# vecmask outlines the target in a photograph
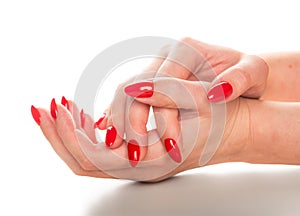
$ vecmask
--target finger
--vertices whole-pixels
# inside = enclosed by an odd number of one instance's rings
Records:
[[[99,171],[87,171],[83,169],[77,161],[68,150],[63,143],[58,134],[53,120],[50,115],[49,112],[43,109],[37,109],[40,114],[40,126],[42,131],[44,135],[51,145],[54,150],[58,155],[67,165],[76,175],[85,176],[89,176],[105,178],[110,176],[107,175]]]
[[[212,102],[228,102],[233,100],[242,95],[248,97],[254,98],[258,98],[262,95],[267,77],[267,66],[262,59],[256,58],[254,57],[249,60],[241,60],[237,65],[232,67],[221,73],[215,78],[211,84],[211,87],[208,93],[208,99]]]
[[[173,77],[182,79],[186,80],[191,76],[195,75],[197,70],[202,66],[204,57],[194,48],[196,41],[190,38],[182,38],[176,45],[172,47],[167,57],[157,72],[156,77]]]
[[[99,117],[98,121],[95,122],[94,127],[94,128],[98,128],[99,130],[103,130],[107,129],[107,122],[109,114],[110,106],[103,112],[103,114]]]
[[[129,85],[124,88],[124,92],[128,95],[135,98],[138,101],[155,107],[172,108],[178,109],[179,108],[183,109],[200,110],[203,112],[207,111],[207,106],[209,102],[206,95],[206,90],[208,83],[204,82],[183,80],[172,78],[158,78],[148,81],[144,81],[136,83]]]
[[[148,67],[146,67],[142,73],[133,78],[132,78],[125,83],[120,85],[117,90],[112,103],[111,104],[111,108],[109,114],[102,120],[104,121],[106,120],[107,131],[106,136],[106,145],[110,148],[116,148],[120,146],[123,140],[125,122],[126,100],[126,96],[123,91],[124,86],[126,83],[130,83],[134,81],[134,80],[138,80],[147,78],[151,78],[155,76],[155,74],[167,55],[169,51],[169,46],[164,46],[160,51],[157,56]],[[139,106],[134,106],[136,107],[131,108],[131,112],[136,113],[142,113]],[[137,120],[141,117],[136,116]],[[150,110],[144,108],[141,110]],[[146,134],[145,130],[142,134]],[[149,115],[145,113],[144,115]],[[146,125],[143,127],[144,129]]]
[[[197,78],[193,75],[196,74],[196,70],[198,65],[199,55],[188,43],[194,42],[191,40],[183,39],[171,50],[167,58],[161,66],[156,75],[156,77],[161,77],[166,76],[180,78],[185,80],[191,77],[192,79]],[[165,148],[169,155],[175,162],[180,163],[182,159],[181,155],[180,150],[177,143],[181,144],[182,143],[177,141],[180,133],[179,127],[178,116],[178,109],[169,109],[158,107],[154,107],[153,109],[157,127],[158,132],[165,147]],[[169,104],[173,104],[173,101],[166,102]],[[168,100],[165,96],[164,99]]]
[[[148,139],[147,136],[147,129],[146,127],[148,119],[149,112],[150,106],[136,101],[132,98],[127,98],[126,114],[125,125],[126,138],[127,142],[128,155],[129,161],[132,167],[136,167],[139,161],[143,159],[147,152]]]
[[[148,140],[149,144],[149,154],[140,162],[138,167],[134,168],[131,167],[128,162],[127,151],[125,143],[118,148],[113,149],[109,149],[102,145],[94,145],[82,131],[76,129],[75,132],[82,148],[88,157],[97,167],[108,175],[113,176],[117,178],[138,180],[141,181],[149,181],[149,180],[161,177],[166,174],[178,167],[178,164],[171,163],[163,148],[157,133],[154,130],[149,132]]]
[[[68,100],[63,96],[61,100],[61,103],[72,115],[76,128],[81,128],[81,124],[80,113],[78,107],[72,102],[74,101]]]
[[[168,54],[170,50],[170,46],[163,46],[155,58],[142,72],[142,73],[127,81],[127,83],[133,82],[136,80],[148,78],[153,78],[160,67],[164,61]],[[101,130],[107,129],[106,128],[107,126],[108,114],[111,108],[110,109],[110,105],[104,112],[102,116],[100,116],[98,121],[95,124],[95,129],[96,127]],[[118,87],[121,88],[123,87],[122,84]]]
[[[145,68],[142,72],[143,73],[154,73],[153,75],[154,77],[156,72],[157,73],[159,69],[169,54],[172,47],[168,45],[162,47],[158,53],[155,57],[153,61],[146,67]]]
[[[61,139],[65,146],[68,150],[78,162],[83,169],[86,170],[98,170],[87,158],[80,147],[77,139],[74,132],[75,128],[75,123],[74,125],[73,119],[70,113],[62,106],[58,104],[57,105],[57,117],[55,120],[56,130]]]
[[[141,160],[146,156],[148,143],[147,130],[146,126],[147,124],[149,114],[150,106],[146,104],[143,104],[133,100],[132,98],[127,98],[126,115],[125,125],[127,145],[128,155],[129,161],[132,167],[136,167],[139,161]],[[149,78],[153,78],[161,66],[169,52],[171,46],[164,46],[160,51],[157,57],[153,60],[149,66],[144,69],[142,73],[136,76],[135,80],[145,79]]]
[[[160,135],[167,151],[170,156],[175,162],[180,163],[182,159],[181,155],[182,143],[180,136],[180,125],[178,119],[178,110],[184,109],[189,110],[192,116],[207,115],[211,112],[210,104],[206,96],[206,88],[209,83],[182,80],[171,78],[157,78],[150,81],[137,83],[127,86],[124,91],[128,94],[135,97],[137,101],[148,104],[154,107],[155,113],[156,124]]]
[[[85,113],[84,112],[83,108],[79,113],[77,106],[73,101],[69,100],[68,100],[63,96],[61,100],[61,104],[69,111],[71,110],[71,112],[72,116],[75,121],[76,128],[82,128],[91,140],[95,143],[97,143],[94,127],[95,127],[94,124],[92,117]]]
[[[180,139],[180,126],[178,116],[178,110],[176,109],[169,109],[165,108],[153,107],[153,112],[154,112],[157,129],[158,133],[161,138],[162,142],[164,145],[166,151],[169,155],[175,162],[180,163],[182,160],[181,151],[182,147],[182,143]]]
[[[119,86],[117,90],[116,91],[112,102],[110,108],[107,118],[107,127],[105,139],[105,143],[108,148],[116,148],[120,146],[123,142],[124,133],[125,129],[124,130],[125,118],[126,96],[122,91],[120,87]]]
[[[130,166],[127,159],[127,151],[125,143],[125,140],[119,148],[111,149],[106,148],[105,145],[100,144],[96,145],[94,145],[91,141],[87,136],[87,135],[80,130],[76,129],[75,134],[79,142],[80,147],[88,159],[88,160],[93,162],[97,168],[101,170],[106,172],[116,170],[130,168]]]
[[[84,124],[82,125],[83,127],[83,129],[91,141],[96,144],[97,143],[98,143],[96,138],[95,129],[95,124],[93,120],[90,115],[89,115],[85,113],[84,114],[83,119]]]

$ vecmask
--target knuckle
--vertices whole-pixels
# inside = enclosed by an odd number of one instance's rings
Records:
[[[158,55],[161,57],[166,57],[170,51],[172,46],[169,44],[167,45],[166,45],[160,48]]]
[[[236,68],[235,70],[235,74],[237,79],[236,79],[238,82],[239,83],[243,86],[245,86],[243,87],[247,86],[250,82],[251,84],[252,78],[251,74],[240,68]]]
[[[189,44],[194,40],[190,37],[182,37],[180,40],[180,42]]]
[[[246,71],[242,70],[240,70],[241,77],[243,78],[245,83],[247,84],[251,84],[252,82],[252,74]]]

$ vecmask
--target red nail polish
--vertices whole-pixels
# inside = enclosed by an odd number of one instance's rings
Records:
[[[128,155],[129,161],[132,167],[136,167],[140,159],[140,148],[138,143],[134,140],[130,140],[128,143],[127,147],[128,149]]]
[[[116,138],[117,132],[114,126],[109,126],[106,133],[106,137],[105,142],[107,147],[111,147],[113,144]]]
[[[40,114],[37,108],[35,108],[32,104],[31,109],[32,116],[35,121],[39,126],[40,124]]]
[[[180,163],[182,159],[180,151],[180,149],[179,149],[177,144],[175,140],[170,138],[166,138],[164,142],[165,143],[165,147],[169,155],[175,162]]]
[[[219,102],[226,99],[228,97],[232,94],[233,90],[232,85],[227,82],[222,82],[216,85],[212,88],[210,90],[208,93],[207,97],[209,101],[214,102]]]
[[[67,108],[69,111],[69,103],[65,97],[63,96],[62,95],[61,104]]]
[[[58,118],[57,117],[57,107],[54,97],[51,102],[50,111],[51,114],[54,119]]]
[[[136,84],[129,85],[124,89],[125,93],[129,95],[130,96],[140,98],[147,98],[153,96],[154,86],[153,82],[140,82],[138,83],[134,83]]]
[[[96,128],[100,129],[99,126],[104,119],[106,115],[107,114],[103,114],[99,119],[96,123],[95,121],[94,128]]]
[[[80,112],[80,117],[81,127],[84,128],[85,124],[85,116],[84,111],[82,108]]]

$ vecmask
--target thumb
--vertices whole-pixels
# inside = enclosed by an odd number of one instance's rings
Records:
[[[204,108],[205,104],[209,104],[206,94],[206,90],[210,83],[205,82],[183,80],[175,78],[164,77],[162,78],[156,78],[149,80],[142,81],[132,84],[125,86],[124,90],[127,95],[134,97],[137,101],[156,107],[183,109],[199,110],[199,107]]]
[[[242,95],[243,96],[251,98],[259,98],[263,93],[268,73],[268,69],[262,60],[256,58],[249,61],[243,60],[237,65],[230,68],[221,73],[212,81],[210,89],[207,96],[208,100],[212,102],[231,101]]]

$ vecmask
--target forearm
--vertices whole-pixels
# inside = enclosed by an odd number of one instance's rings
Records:
[[[279,102],[248,100],[251,128],[252,140],[245,150],[245,153],[243,161],[252,163],[283,164],[293,164],[300,165],[300,103]]]
[[[261,99],[267,100],[284,101],[300,101],[300,84],[299,86],[300,80],[300,51],[296,52],[287,52],[264,54],[260,55],[261,59],[262,57],[269,66],[269,74],[265,91]]]

